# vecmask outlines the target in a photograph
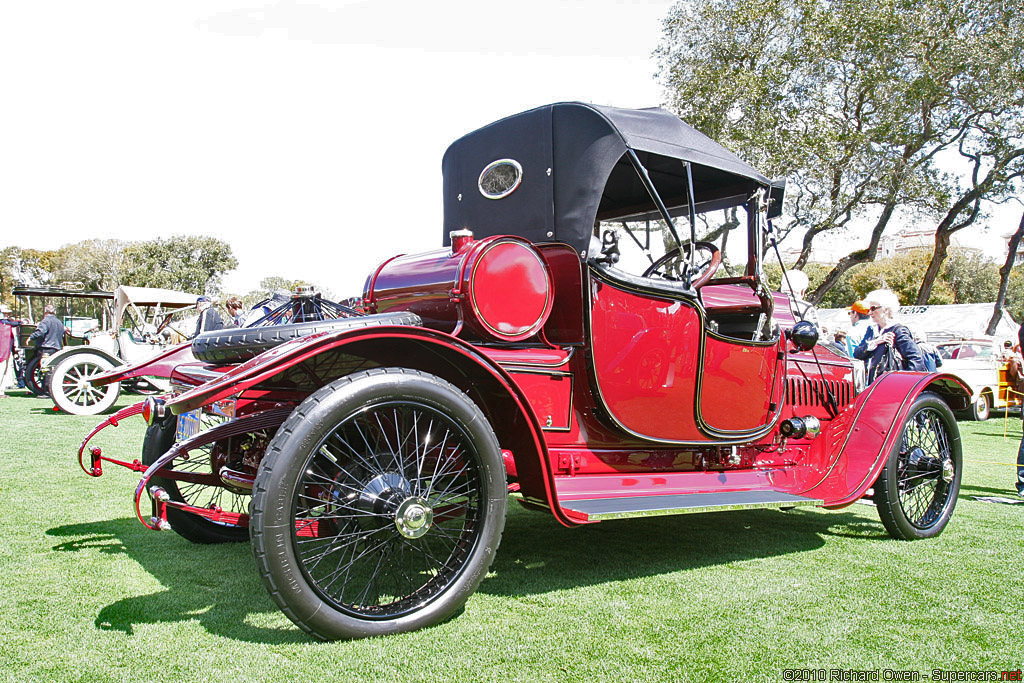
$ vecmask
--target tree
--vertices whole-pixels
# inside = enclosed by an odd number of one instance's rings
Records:
[[[999,286],[992,317],[986,330],[986,334],[993,335],[1002,315],[1002,311],[1009,286],[1011,273],[1024,232],[1024,215],[1023,213],[1018,227],[1010,238],[1007,259],[999,271],[1000,275]],[[1018,299],[1018,305],[1024,303]],[[1020,321],[1020,317],[1015,318]]]
[[[66,245],[57,250],[51,260],[53,271],[53,282],[58,283],[80,283],[86,290],[112,290],[120,284],[123,254],[128,243],[118,240],[104,240],[94,239]]]
[[[870,244],[843,257],[807,298],[816,302],[852,267],[876,259],[879,241],[898,207],[937,215],[948,208],[959,187],[955,175],[944,172],[937,160],[940,153],[985,130],[997,136],[1007,122],[1020,117],[1023,104],[1021,69],[1024,39],[1019,0],[879,0],[869,3],[836,0],[680,0],[665,20],[663,41],[656,52],[669,106],[704,132],[725,143],[769,173],[790,178],[787,209],[793,218],[783,226],[783,233],[799,227],[805,230],[798,266],[806,265],[815,236],[859,220],[872,222]]]
[[[123,284],[138,286],[162,287],[197,293],[215,294],[219,292],[222,277],[237,266],[237,261],[227,243],[212,237],[186,236],[175,236],[167,239],[158,239],[130,244],[123,252],[124,259]]]
[[[953,204],[939,223],[936,230],[934,251],[921,283],[916,299],[917,304],[923,304],[929,300],[934,281],[947,254],[952,234],[975,223],[981,212],[981,202],[983,198],[996,199],[1012,193],[1016,180],[1024,175],[1024,148],[1018,138],[1012,141],[1004,140],[990,141],[995,149],[966,150],[969,139],[961,140],[960,155],[970,159],[973,165],[970,185]],[[981,177],[981,170],[986,161],[990,164],[987,172]]]

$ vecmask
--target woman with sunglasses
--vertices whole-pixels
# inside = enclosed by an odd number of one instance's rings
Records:
[[[926,372],[926,366],[921,351],[915,342],[911,331],[904,325],[898,323],[895,318],[899,307],[898,296],[890,290],[881,289],[870,292],[863,300],[867,306],[869,314],[875,326],[869,329],[864,338],[854,351],[854,357],[865,361],[867,384],[872,383],[879,375],[892,370],[902,370]]]

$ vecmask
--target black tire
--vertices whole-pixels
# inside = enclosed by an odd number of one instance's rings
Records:
[[[110,410],[120,395],[120,384],[116,382],[97,387],[93,387],[89,379],[114,368],[115,364],[103,356],[93,353],[76,353],[66,357],[50,368],[48,374],[48,386],[50,395],[57,407],[67,413],[75,415],[94,415]]]
[[[989,419],[991,412],[991,398],[989,394],[982,392],[976,401],[975,400],[969,410],[970,418],[974,421],[985,421]]]
[[[479,585],[493,561],[504,528],[507,500],[506,476],[496,436],[478,407],[461,391],[438,377],[412,370],[379,368],[347,376],[321,388],[297,407],[272,440],[257,475],[252,504],[252,546],[259,570],[271,597],[294,623],[315,637],[326,640],[384,635],[414,630],[439,623],[460,609]]]
[[[202,333],[192,341],[192,354],[200,361],[217,364],[232,363],[248,360],[271,348],[291,340],[319,332],[387,325],[417,326],[423,323],[415,313],[399,312],[282,325],[246,328],[229,328]]]
[[[875,485],[875,499],[881,521],[891,536],[902,541],[934,537],[940,534],[948,522],[956,505],[962,474],[962,450],[957,424],[947,404],[934,394],[926,392],[917,397],[904,422],[899,436]]]
[[[192,542],[200,544],[239,542],[247,540],[249,536],[248,528],[219,523],[177,509],[167,508],[167,518],[173,531]],[[176,481],[154,476],[149,484],[163,488],[173,500],[203,507],[213,502],[232,512],[247,512],[249,497],[230,492],[223,488],[192,484],[183,484],[180,490]],[[158,419],[147,428],[142,451],[142,463],[149,466],[174,445],[178,417],[168,411],[163,419]],[[210,471],[209,447],[192,451],[187,466],[189,470]],[[177,463],[178,468],[185,463]]]
[[[47,391],[45,387],[45,378],[40,367],[41,357],[37,354],[24,365],[23,374],[23,378],[26,388],[36,396],[43,396],[47,395]]]

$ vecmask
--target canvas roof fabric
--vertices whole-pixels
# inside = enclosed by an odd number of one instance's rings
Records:
[[[449,232],[468,228],[478,238],[502,234],[514,234],[535,242],[561,241],[574,247],[578,253],[586,250],[596,221],[651,214],[657,209],[625,153],[632,149],[648,172],[656,190],[672,215],[682,215],[688,202],[686,162],[691,163],[696,212],[745,204],[758,187],[771,187],[771,181],[732,152],[661,108],[630,110],[573,102],[547,105],[502,119],[460,138],[449,146],[442,161],[444,202],[444,245],[449,244]],[[522,166],[522,181],[515,191],[500,199],[486,198],[478,187],[481,172],[494,161],[512,159]],[[781,209],[781,185],[771,192]]]
[[[115,315],[114,326],[117,330],[120,326],[125,308],[132,303],[138,306],[154,306],[158,304],[165,309],[176,309],[195,305],[198,295],[168,289],[143,287],[119,286],[114,290],[114,301]]]

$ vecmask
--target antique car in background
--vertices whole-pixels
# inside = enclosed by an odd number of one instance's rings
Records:
[[[112,294],[111,322],[108,328],[98,325],[85,332],[83,344],[67,347],[43,360],[45,386],[56,407],[68,413],[80,415],[93,415],[109,410],[119,397],[122,387],[141,393],[164,392],[169,390],[169,365],[147,364],[148,373],[125,378],[122,382],[107,383],[101,386],[92,386],[91,379],[117,367],[149,360],[172,346],[178,346],[188,335],[180,331],[184,315],[194,314],[197,295],[168,289],[120,286]]]
[[[942,362],[942,371],[957,376],[971,392],[971,402],[964,415],[975,421],[987,421],[993,409],[1004,409],[1021,406],[1021,395],[1013,389],[1007,375],[1009,367],[1002,354],[1002,345],[995,338],[972,338],[945,342],[935,345]]]
[[[195,333],[197,318],[195,305],[197,295],[160,288],[119,286],[113,294],[113,322],[109,330],[92,329],[82,345],[68,347],[45,359],[44,371],[50,374],[45,384],[56,406],[66,412],[79,415],[96,414],[109,410],[115,403],[122,387],[138,394],[170,391],[170,370],[186,359],[191,343],[182,343]],[[307,286],[292,294],[284,293],[260,302],[250,310],[246,327],[253,328],[356,316],[354,310],[323,298]],[[93,379],[121,366],[131,367],[118,382],[93,383]],[[174,358],[173,362],[166,362],[165,357]]]
[[[18,374],[27,389],[35,395],[41,396],[47,393],[41,358],[29,338],[42,318],[45,304],[54,304],[59,318],[67,330],[64,340],[65,347],[76,347],[85,345],[89,334],[109,313],[109,305],[113,298],[113,292],[102,290],[86,290],[83,286],[65,282],[65,286],[30,286],[20,285],[13,288],[12,293],[18,303],[17,318],[23,321],[18,327],[19,369]],[[75,315],[87,312],[91,315]]]
[[[85,472],[99,477],[105,460],[144,471],[134,496],[141,523],[202,543],[249,539],[267,591],[293,622],[323,640],[397,633],[441,622],[460,608],[482,581],[497,552],[509,498],[571,526],[635,517],[743,509],[848,506],[872,490],[882,523],[896,539],[917,539],[939,535],[953,514],[963,463],[957,425],[947,404],[966,407],[967,391],[954,377],[892,372],[860,391],[848,360],[816,344],[816,328],[795,319],[789,297],[768,291],[761,267],[773,216],[781,210],[782,189],[724,148],[662,109],[630,110],[561,102],[502,119],[453,142],[443,158],[444,246],[431,252],[392,257],[368,275],[361,302],[366,315],[339,321],[203,334],[175,359],[171,393],[119,411],[84,440],[78,458]],[[149,424],[140,463],[117,462],[88,442],[104,426],[141,412]],[[107,374],[96,382],[112,382],[140,369]],[[734,221],[715,222],[722,210]]]

